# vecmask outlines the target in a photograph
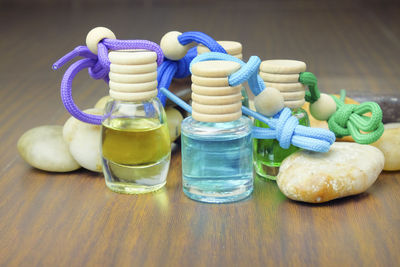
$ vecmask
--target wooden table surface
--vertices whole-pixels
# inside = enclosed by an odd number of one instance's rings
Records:
[[[102,174],[93,173],[83,169],[69,173],[50,173],[34,169],[24,162],[17,152],[16,142],[25,131],[36,126],[50,124],[62,125],[69,116],[62,105],[59,95],[59,86],[64,70],[52,71],[50,66],[63,54],[84,43],[87,32],[94,26],[102,25],[111,28],[120,39],[148,39],[158,42],[164,33],[171,30],[187,31],[200,30],[220,40],[237,40],[243,42],[245,59],[254,54],[264,59],[283,58],[305,60],[309,70],[317,75],[321,90],[334,93],[345,87],[348,94],[399,96],[400,80],[400,6],[394,3],[370,1],[344,1],[322,3],[318,1],[255,1],[246,5],[233,1],[223,2],[214,6],[213,0],[189,4],[186,0],[164,5],[162,1],[143,1],[132,5],[88,6],[84,4],[43,6],[0,6],[0,89],[0,139],[0,265],[21,266],[130,266],[266,266],[270,265],[293,266],[400,266],[400,172],[383,172],[373,186],[363,194],[319,205],[311,205],[289,201],[279,190],[274,182],[255,181],[254,193],[249,199],[233,204],[214,205],[198,203],[187,198],[182,192],[181,177],[181,158],[179,150],[173,155],[166,187],[158,192],[144,195],[123,195],[114,193],[106,188]],[[107,84],[89,79],[84,71],[74,83],[73,94],[77,104],[83,109],[93,106],[97,99],[108,93]]]

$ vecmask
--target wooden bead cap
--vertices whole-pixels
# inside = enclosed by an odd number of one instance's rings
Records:
[[[133,101],[143,101],[155,97],[157,94],[157,66],[156,62],[157,56],[155,52],[143,50],[131,50],[127,51],[111,51],[109,54],[109,58],[111,63],[109,75],[110,79],[109,85],[110,89],[110,96],[118,100]]]
[[[231,104],[219,105],[211,105],[213,104],[207,105],[195,102],[194,100],[192,103],[193,110],[194,109],[198,112],[204,114],[224,114],[235,113],[241,110],[242,104],[241,106],[241,102],[236,102]]]
[[[158,63],[154,62],[152,63],[137,65],[123,65],[111,63],[110,66],[110,72],[121,74],[142,74],[146,73],[155,72],[157,71],[157,64]]]
[[[313,117],[318,120],[323,121],[328,120],[331,115],[336,112],[336,108],[337,108],[336,104],[332,97],[326,94],[322,93],[321,93],[319,99],[315,102],[311,104],[310,105],[310,112]]]
[[[195,120],[205,122],[225,122],[234,121],[238,119],[242,116],[242,112],[240,111],[235,113],[221,114],[208,114],[200,113],[194,110],[192,110],[192,116]]]
[[[193,65],[191,70],[193,75],[210,78],[226,78],[232,73],[240,69],[240,64],[236,62],[231,61],[217,60],[209,60],[211,61],[206,61],[198,62]]]
[[[305,99],[304,98],[300,100],[288,101],[284,101],[284,106],[292,109],[299,108],[303,106],[305,102]]]
[[[259,74],[262,79],[267,83],[298,83],[299,81],[299,74],[274,74],[270,73],[260,72]]]
[[[131,50],[133,51],[111,51],[108,56],[109,56],[110,63],[111,62],[115,64],[126,65],[139,65],[148,64],[156,61],[157,59],[157,54],[153,51],[135,50]]]
[[[274,88],[269,88],[267,87],[258,95],[254,97],[254,104],[257,112],[269,117],[274,115],[284,107],[284,101],[283,97],[280,92],[280,91]]]
[[[220,87],[229,86],[229,84],[228,77],[216,78],[201,77],[201,76],[192,75],[191,77],[192,83],[202,86],[213,86]]]
[[[238,120],[242,116],[241,107],[241,101],[242,97],[241,92],[242,86],[229,86],[228,76],[239,69],[240,69],[240,64],[236,62],[216,60],[198,62],[192,66],[193,81],[192,86],[192,116],[196,121],[211,122],[224,122]],[[219,85],[226,85],[224,86],[217,86]],[[197,84],[198,81],[201,85]]]
[[[183,45],[179,42],[178,37],[183,33],[176,31],[173,31],[166,33],[162,38],[160,42],[160,46],[164,54],[164,57],[169,59],[172,60],[179,60],[183,58],[186,54],[189,49],[194,45],[192,44]]]
[[[231,95],[221,96],[211,96],[199,95],[195,93],[192,93],[191,97],[193,102],[196,102],[201,104],[218,105],[232,104],[234,103],[241,102],[242,98],[242,95],[239,91],[239,93]]]
[[[242,86],[240,85],[233,87],[232,86],[220,87],[202,86],[192,83],[191,87],[193,92],[200,95],[215,96],[233,95],[241,91]]]
[[[263,83],[267,86],[265,87],[272,87],[277,89],[281,92],[292,92],[305,91],[305,89],[306,89],[304,84],[298,82],[296,83],[277,83],[265,82]]]
[[[102,40],[106,38],[111,39],[116,39],[115,35],[112,31],[107,28],[103,27],[96,27],[91,30],[87,35],[86,40],[86,44],[90,51],[95,54],[97,55],[98,48],[97,47],[98,43]]]
[[[132,93],[122,92],[111,90],[110,89],[109,94],[112,98],[120,100],[129,101],[143,101],[148,100],[157,96],[158,90],[157,92],[157,89],[155,90],[143,92]]]
[[[217,41],[225,50],[228,54],[236,57],[239,58],[239,56],[242,57],[242,45],[240,42],[232,41]],[[207,47],[201,44],[199,44],[197,48],[197,51],[199,55],[210,51]]]
[[[155,71],[153,72],[146,73],[140,74],[122,74],[111,72],[109,74],[110,81],[111,81],[119,83],[140,83],[151,82],[157,80],[157,72]]]
[[[306,65],[304,62],[295,60],[285,60],[279,59],[281,60],[267,60],[262,62],[260,66],[260,71],[262,72],[276,74],[299,74],[300,72],[304,72],[306,69]]]

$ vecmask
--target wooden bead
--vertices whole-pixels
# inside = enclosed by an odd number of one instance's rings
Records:
[[[266,60],[261,63],[260,67],[260,71],[267,73],[280,74],[297,74],[306,70],[306,64],[303,62],[295,60]]]
[[[138,83],[149,82],[157,80],[157,72],[152,72],[140,74],[124,74],[114,73],[110,71],[109,74],[110,81],[111,81],[119,83]]]
[[[310,105],[310,112],[311,114],[315,119],[323,121],[328,120],[331,115],[336,112],[336,104],[332,97],[326,94],[322,93],[317,101],[311,104]]]
[[[223,87],[212,87],[196,85],[193,82],[191,87],[193,92],[200,95],[215,96],[220,96],[236,94],[241,91],[243,85],[239,85],[234,87],[229,86]]]
[[[234,113],[240,111],[242,106],[240,101],[232,104],[220,105],[215,105],[209,104],[211,105],[201,104],[194,101],[192,103],[192,108],[197,112],[207,114],[221,114],[219,115]]]
[[[209,60],[211,61],[206,61],[198,62],[193,65],[191,70],[193,74],[197,76],[208,77],[219,77],[217,78],[225,77],[229,76],[232,73],[240,69],[240,64],[236,62],[231,61],[217,60]]]
[[[136,93],[128,92],[123,92],[111,90],[109,90],[109,95],[113,98],[118,100],[133,101],[143,101],[148,100],[157,96],[158,91],[156,90],[147,91],[143,92],[134,92]]]
[[[299,100],[304,99],[305,95],[305,91],[297,91],[293,92],[281,92],[281,93],[283,97],[284,101],[288,101]]]
[[[217,43],[221,45],[225,50],[228,54],[235,56],[241,54],[242,52],[242,45],[240,42],[232,41],[217,41]],[[197,48],[197,50],[198,54],[202,54],[210,51],[207,47],[201,44],[199,44]]]
[[[153,63],[137,65],[123,65],[110,63],[110,71],[114,73],[125,74],[140,74],[152,72],[156,72],[157,70],[157,64],[158,63],[154,62]]]
[[[147,64],[155,62],[157,58],[157,54],[155,52],[151,51],[111,51],[109,54],[109,59],[111,63],[123,65],[140,65]]]
[[[258,112],[266,116],[272,116],[282,109],[284,106],[284,100],[281,94],[277,89],[273,88],[269,88],[267,87],[258,95],[254,97],[254,104],[256,108],[257,112]]]
[[[262,79],[267,83],[298,83],[299,81],[299,74],[274,74],[262,72],[259,73],[259,74]]]
[[[286,101],[284,101],[284,106],[292,109],[299,108],[303,106],[305,102],[305,99],[304,98],[300,100]]]
[[[112,31],[107,28],[103,27],[96,27],[91,30],[87,35],[86,40],[86,44],[90,51],[93,53],[97,55],[97,50],[98,50],[97,46],[100,41],[106,38],[111,39],[116,39],[115,35]]]
[[[278,83],[264,82],[264,83],[266,87],[270,87],[278,89],[281,92],[292,92],[301,91],[305,91],[306,88],[304,84],[298,82],[296,83]]]
[[[164,57],[169,59],[172,60],[179,60],[183,58],[186,54],[189,49],[194,45],[191,44],[183,45],[179,42],[178,37],[183,33],[176,31],[173,31],[166,33],[162,38],[160,42],[160,46],[164,54]]]
[[[142,92],[156,90],[157,88],[157,81],[153,81],[144,83],[119,83],[111,81],[110,80],[109,85],[110,89],[114,91],[123,92]]]
[[[199,113],[195,111],[192,111],[192,116],[194,120],[205,122],[223,122],[234,121],[238,119],[242,116],[242,112],[240,111],[235,113],[225,114],[207,114]]]
[[[191,77],[192,83],[202,86],[215,86],[220,87],[229,86],[229,84],[228,77],[216,78],[203,77],[201,76],[192,75]]]
[[[197,103],[213,105],[222,105],[234,103],[235,103],[242,100],[242,95],[239,91],[239,93],[233,95],[219,96],[211,96],[199,95],[195,93],[192,93],[191,97],[193,101],[197,102]]]

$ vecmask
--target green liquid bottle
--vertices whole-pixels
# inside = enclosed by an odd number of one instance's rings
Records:
[[[267,179],[276,180],[276,176],[278,175],[280,165],[284,159],[301,148],[292,145],[287,149],[280,147],[279,142],[275,139],[254,139],[253,143],[254,163],[255,170],[258,175],[261,179]],[[292,109],[292,115],[298,118],[300,125],[309,126],[309,120],[307,112],[301,108]],[[255,120],[254,125],[258,127],[269,128],[269,126],[261,121]]]

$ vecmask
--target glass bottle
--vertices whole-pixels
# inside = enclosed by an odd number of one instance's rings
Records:
[[[281,92],[284,101],[284,105],[292,110],[292,115],[298,119],[300,125],[309,126],[309,119],[306,111],[301,108],[305,102],[305,86],[299,82],[299,73],[306,71],[306,63],[295,60],[266,60],[261,63],[260,68],[260,75],[267,87],[272,87],[277,89]],[[255,170],[259,178],[266,179],[276,180],[279,170],[280,165],[284,159],[299,149],[299,148],[292,145],[287,149],[281,148],[278,140],[262,139],[254,139],[254,162]],[[259,127],[268,128],[267,125],[255,119],[254,124]]]
[[[110,74],[110,95],[113,99],[107,103],[104,113],[105,114],[102,124],[102,135],[101,142],[103,170],[107,187],[113,191],[121,193],[136,194],[150,192],[159,189],[165,185],[170,161],[171,147],[166,115],[162,105],[156,96],[157,92],[156,85],[156,75],[152,74],[156,69],[150,71],[144,67],[142,69],[140,64],[155,62],[156,57],[154,52],[132,51],[112,51],[109,56],[112,64]]]
[[[183,190],[189,198],[199,201],[213,203],[221,203],[237,201],[247,197],[253,192],[253,170],[252,165],[253,159],[251,131],[252,127],[251,119],[241,115],[241,102],[240,87],[235,88],[236,92],[231,95],[209,95],[205,92],[192,85],[192,101],[193,110],[192,115],[182,122],[181,133]],[[219,69],[233,70],[229,68],[233,65],[240,67],[239,63],[223,61]],[[197,62],[192,68],[193,74],[196,74],[196,65],[203,63],[213,64],[220,61]],[[221,107],[235,107],[234,110],[213,112]],[[208,91],[217,90],[225,87],[208,87]],[[217,69],[209,68],[204,64],[202,70]]]
[[[290,155],[300,149],[297,147],[292,145],[287,149],[282,148],[279,144],[279,141],[275,139],[254,139],[253,143],[254,145],[253,152],[254,150],[254,165],[256,173],[258,174],[260,178],[267,179],[275,180],[279,172],[279,168],[283,160]],[[293,108],[292,111],[292,115],[296,117],[299,121],[299,125],[309,126],[309,120],[307,112],[301,108]],[[258,127],[269,128],[268,125],[258,120],[254,120],[254,125]]]

